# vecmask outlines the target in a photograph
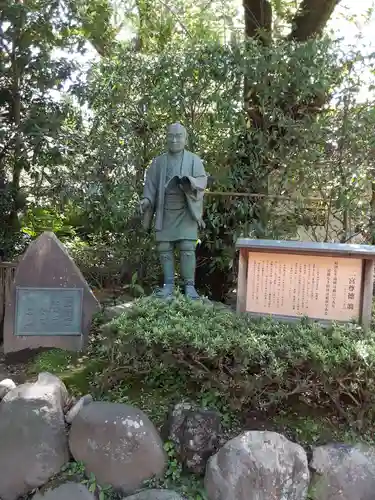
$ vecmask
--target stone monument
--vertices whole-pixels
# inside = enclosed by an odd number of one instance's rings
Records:
[[[175,247],[179,248],[181,263],[181,273],[184,284],[185,296],[194,300],[200,298],[195,288],[195,277],[196,259],[195,252],[198,236],[198,229],[204,229],[205,225],[202,219],[204,191],[207,185],[207,176],[201,159],[195,154],[185,149],[187,138],[187,131],[179,122],[169,126],[167,130],[167,143],[168,151],[154,158],[146,173],[143,195],[140,205],[145,229],[149,230],[155,215],[155,237],[157,244],[164,277],[164,283],[162,289],[157,293],[157,297],[170,300],[173,294],[175,269],[174,262],[174,251]]]
[[[59,348],[74,351],[83,350],[86,344],[93,314],[100,309],[99,304],[81,273],[63,245],[53,233],[45,232],[40,237],[30,244],[27,250],[17,266],[13,283],[5,307],[4,330],[4,352],[7,353],[29,349],[48,348]]]

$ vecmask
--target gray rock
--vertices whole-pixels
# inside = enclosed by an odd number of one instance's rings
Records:
[[[154,489],[147,489],[149,490],[144,490],[128,497],[123,500],[184,500],[179,494],[175,492],[170,490]]]
[[[220,416],[217,412],[198,408],[195,407],[189,403],[176,404],[169,415],[166,427],[163,432],[166,439],[172,441],[175,445],[179,460],[182,464],[185,470],[199,475],[203,475],[205,471],[207,460],[216,452],[219,447],[221,428]]]
[[[88,394],[80,398],[77,403],[74,404],[74,405],[65,416],[65,421],[69,424],[71,424],[76,416],[83,407],[93,402],[93,398],[92,395]]]
[[[60,378],[55,375],[48,372],[41,372],[38,376],[37,383],[41,385],[46,385],[50,386],[53,385],[60,388],[62,400],[62,406],[65,406],[69,400],[69,395],[65,385]]]
[[[310,498],[316,500],[374,500],[375,496],[375,448],[362,445],[331,444],[318,447],[313,450],[313,455],[310,467],[313,472],[310,490]]]
[[[134,301],[130,301],[128,302],[119,304],[115,306],[113,306],[106,308],[103,314],[106,321],[110,321],[129,311],[133,306]]]
[[[16,388],[16,384],[10,379],[3,379],[0,383],[0,401],[2,400],[7,393]]]
[[[69,459],[69,453],[63,413],[64,387],[62,383],[58,378],[49,378],[49,384],[43,376],[41,382],[23,384],[8,392],[0,404],[0,499],[5,500],[15,500],[19,497],[46,483],[53,475],[59,472],[61,468]]]
[[[95,500],[95,496],[82,484],[78,483],[69,482],[52,489],[48,489],[43,493],[36,493],[32,498],[32,500]]]
[[[84,462],[87,472],[94,474],[100,485],[110,485],[127,493],[131,493],[140,488],[144,481],[153,477],[162,476],[166,465],[166,458],[161,439],[153,424],[142,411],[133,407],[123,404],[100,402],[92,402],[91,404],[84,406],[73,420],[69,437],[70,449],[75,460]]]
[[[205,479],[205,486],[209,500],[306,500],[309,481],[309,473],[306,455],[302,447],[289,441],[283,436],[273,432],[264,431],[249,431],[229,441],[208,461]]]

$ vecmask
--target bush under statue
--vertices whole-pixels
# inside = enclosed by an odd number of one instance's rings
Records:
[[[174,263],[174,247],[178,248],[180,252],[180,260],[181,274],[184,284],[184,292],[186,297],[196,300],[199,296],[195,288],[195,279],[196,259],[195,250],[198,237],[198,229],[204,229],[205,225],[202,219],[203,213],[203,202],[204,192],[207,185],[207,176],[201,160],[197,155],[185,149],[187,138],[186,130],[179,122],[169,126],[167,132],[167,141],[168,151],[154,158],[146,173],[143,195],[140,205],[140,210],[143,217],[144,228],[149,231],[155,214],[155,237],[163,270],[164,280],[162,289],[156,293],[159,298],[169,300],[173,297],[175,268]]]

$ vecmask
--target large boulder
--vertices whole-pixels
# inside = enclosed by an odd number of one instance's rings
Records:
[[[214,411],[198,408],[189,403],[181,403],[174,406],[169,413],[167,421],[163,431],[163,437],[173,442],[175,446],[179,460],[182,464],[185,470],[200,475],[204,475],[207,461],[216,451],[219,447],[220,436],[221,432],[221,422],[220,415]]]
[[[95,500],[95,496],[82,484],[78,483],[68,482],[55,488],[48,489],[43,493],[36,493],[32,498],[32,500]]]
[[[311,499],[318,500],[374,500],[375,496],[375,448],[359,444],[354,446],[341,444],[331,444],[314,448],[313,455],[310,467],[313,472],[310,494]]]
[[[69,452],[64,420],[63,409],[67,395],[67,391],[61,380],[52,375],[43,373],[39,377],[36,383],[23,384],[8,392],[0,404],[0,499],[5,500],[15,500],[19,497],[46,483],[50,477],[59,472],[61,468],[69,459]]]
[[[83,462],[87,471],[94,474],[100,485],[110,485],[127,493],[131,493],[140,487],[145,480],[163,475],[166,464],[166,457],[161,439],[153,424],[141,410],[124,404],[101,402],[94,402],[83,407],[74,419],[71,427],[69,440],[71,452],[75,460]]]
[[[309,473],[306,455],[302,447],[289,441],[283,436],[274,432],[262,431],[249,431],[229,441],[208,461],[205,479],[205,485],[209,500],[306,500],[309,482]]]
[[[175,492],[170,490],[158,489],[147,489],[149,490],[144,490],[128,497],[123,500],[184,500],[179,494]]]
[[[13,380],[9,379],[2,379],[0,383],[0,401],[2,400],[7,393],[16,388],[16,385]]]

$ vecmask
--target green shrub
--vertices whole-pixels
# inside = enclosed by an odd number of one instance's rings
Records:
[[[305,319],[296,324],[276,322],[270,319],[252,320],[246,316],[234,314],[231,310],[206,303],[187,301],[180,297],[170,304],[150,298],[138,299],[130,311],[113,321],[108,346],[108,355],[117,369],[124,367],[133,372],[169,371],[178,367],[194,383],[220,389],[223,398],[237,408],[249,406],[259,410],[281,409],[300,401],[310,406],[324,407],[330,412],[353,422],[354,415],[358,426],[362,426],[365,420],[372,418],[375,403],[374,384],[375,352],[375,333],[365,334],[361,328],[354,324],[340,325],[324,328]]]

